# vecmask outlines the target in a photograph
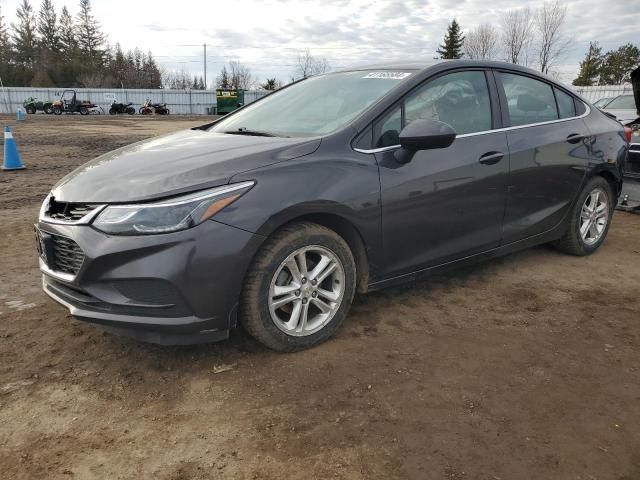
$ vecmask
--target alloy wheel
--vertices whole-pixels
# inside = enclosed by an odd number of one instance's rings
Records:
[[[591,191],[583,203],[580,216],[580,234],[583,242],[587,245],[592,245],[599,241],[606,229],[609,218],[608,200],[607,195],[602,188],[598,187]]]
[[[297,336],[310,335],[320,330],[330,322],[340,308],[345,290],[345,275],[342,263],[336,254],[325,247],[315,245],[301,248],[293,252],[280,264],[271,281],[268,300],[271,317],[276,326],[288,335]]]

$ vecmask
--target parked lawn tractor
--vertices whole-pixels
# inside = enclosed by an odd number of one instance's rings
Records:
[[[64,113],[79,113],[82,115],[87,115],[90,113],[99,113],[97,110],[97,105],[85,100],[81,101],[77,100],[77,92],[74,90],[64,90],[59,100],[53,101],[53,113],[57,115]]]
[[[53,114],[53,103],[50,101],[39,101],[34,97],[28,97],[23,103],[26,113],[30,114],[34,114],[38,111],[43,111],[47,114]]]

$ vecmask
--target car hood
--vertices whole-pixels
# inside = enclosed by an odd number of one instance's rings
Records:
[[[320,144],[320,139],[268,137],[215,133],[197,129],[193,129],[131,144],[98,157],[73,171],[54,186],[52,194],[56,200],[66,202],[101,203],[120,203],[149,200],[220,185],[228,183],[233,175],[261,167],[313,153]]]

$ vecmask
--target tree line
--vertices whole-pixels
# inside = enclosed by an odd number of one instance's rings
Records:
[[[507,61],[511,63],[534,67],[546,74],[555,75],[554,67],[568,52],[573,42],[564,30],[567,13],[567,7],[558,0],[552,0],[533,10],[528,7],[508,10],[501,15],[497,24],[483,24],[465,33],[455,18],[448,27],[442,43],[437,51],[441,58],[452,59],[463,58]],[[580,64],[580,71],[573,84],[577,86],[622,84],[629,81],[629,73],[640,64],[640,49],[630,43],[603,54],[598,42],[592,42],[584,59]]]
[[[79,0],[79,11],[73,16],[65,5],[59,13],[51,0],[42,0],[37,13],[29,0],[22,0],[16,11],[16,22],[8,25],[0,9],[0,78],[5,86],[63,87],[126,88],[184,88],[205,89],[202,78],[192,77],[184,72],[162,72],[150,52],[145,53],[137,49],[124,52],[118,43],[110,47],[99,22],[92,13],[91,0]]]
[[[558,0],[552,0],[533,10],[528,7],[508,10],[499,17],[498,24],[482,24],[464,34],[455,18],[449,25],[443,42],[437,52],[443,59],[463,58],[489,60],[501,60],[516,64],[536,67],[545,74],[553,74],[553,68],[571,46],[571,40],[566,35],[563,29],[568,9]]]
[[[573,81],[573,85],[580,86],[605,85],[619,85],[630,82],[630,73],[640,65],[640,48],[630,43],[621,46],[617,49],[604,53],[598,42],[591,42],[589,48],[586,53],[584,60],[580,62],[580,70],[578,76]]]

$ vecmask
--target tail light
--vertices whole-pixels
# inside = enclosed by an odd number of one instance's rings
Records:
[[[632,129],[629,127],[624,126],[624,133],[627,143],[630,143],[632,138]]]

